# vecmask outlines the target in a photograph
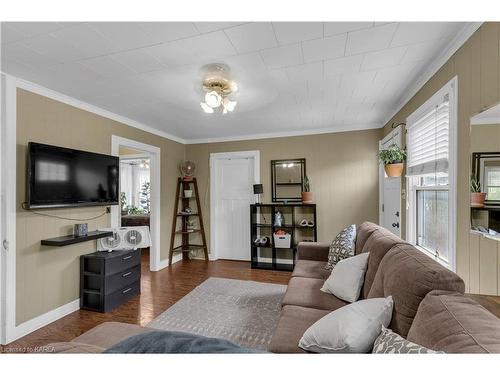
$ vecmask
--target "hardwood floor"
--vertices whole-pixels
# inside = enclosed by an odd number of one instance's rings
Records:
[[[7,348],[21,348],[41,346],[54,342],[69,341],[101,323],[109,321],[116,321],[144,325],[148,323],[187,294],[198,285],[210,277],[220,277],[283,284],[287,284],[291,276],[290,272],[262,270],[252,270],[248,262],[230,261],[221,261],[207,262],[200,260],[184,260],[158,272],[149,272],[149,254],[143,254],[141,295],[132,299],[112,312],[103,314],[84,310],[80,310],[66,316],[8,345]],[[500,318],[500,297],[488,296],[468,295],[493,313]]]
[[[123,305],[109,313],[99,313],[83,310],[79,310],[64,317],[8,345],[7,348],[19,348],[40,346],[55,342],[69,341],[103,322],[114,321],[144,325],[148,323],[187,294],[197,286],[210,277],[219,277],[282,284],[287,284],[291,276],[291,272],[250,269],[250,262],[232,261],[218,261],[206,262],[202,260],[183,260],[169,267],[157,272],[149,272],[149,254],[143,254],[142,265],[141,295],[133,298]]]

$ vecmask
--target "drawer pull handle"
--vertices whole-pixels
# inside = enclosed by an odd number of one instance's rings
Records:
[[[124,294],[129,292],[133,289],[132,288],[128,288],[124,290],[123,289],[122,294]]]
[[[123,273],[122,277],[126,277],[132,274],[132,272],[128,272],[124,274]]]
[[[133,255],[128,255],[130,256],[123,257],[122,260],[127,260],[133,257],[131,256]]]

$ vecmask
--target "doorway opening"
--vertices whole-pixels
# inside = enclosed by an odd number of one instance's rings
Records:
[[[143,226],[150,227],[151,197],[150,155],[139,150],[123,146],[119,146],[120,168],[120,224],[122,227]],[[142,256],[142,262],[149,264],[149,248],[143,248],[141,252]]]
[[[158,271],[163,267],[160,261],[160,196],[161,192],[160,185],[160,148],[117,136],[112,136],[112,154],[120,157],[120,206],[112,206],[111,219],[111,227],[136,226],[149,226],[151,235],[151,245],[149,249],[143,249],[143,262],[149,262],[150,271]]]

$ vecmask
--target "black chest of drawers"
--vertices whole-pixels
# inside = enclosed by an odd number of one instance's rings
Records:
[[[114,309],[134,296],[140,294],[141,262],[141,256],[140,249],[136,250],[130,250],[107,252],[97,252],[80,256],[80,308],[100,312],[108,312]]]

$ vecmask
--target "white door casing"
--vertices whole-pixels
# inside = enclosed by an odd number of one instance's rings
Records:
[[[401,224],[400,220],[401,216],[401,177],[387,177],[383,165],[380,163],[379,170],[379,224],[399,236],[401,235]],[[379,150],[387,149],[391,145],[395,144],[400,147],[402,146],[402,127],[398,127],[393,130],[379,142]]]
[[[260,162],[259,151],[211,154],[210,159],[211,199],[210,197],[211,259],[250,260],[250,204],[255,202],[252,185],[260,182]]]
[[[5,344],[17,339],[15,318],[16,314],[16,251],[16,168],[11,166],[16,166],[16,138],[17,78],[10,76],[1,73],[1,89],[2,93],[1,100],[0,153],[1,151],[0,164],[1,175],[0,186],[1,195],[0,212],[0,280],[0,343]]]
[[[114,135],[112,135],[112,148],[111,154],[115,156],[119,156],[119,145],[136,149],[147,154],[150,160],[151,205],[150,220],[151,239],[150,256],[150,271],[158,271],[168,265],[168,260],[160,261],[160,251],[161,247],[160,240],[160,222],[161,218],[160,209],[160,201],[161,193],[166,194],[167,192],[161,190],[161,183],[160,148],[139,142]],[[111,227],[121,227],[121,221],[120,205],[111,206]],[[175,261],[179,260],[176,257]]]

